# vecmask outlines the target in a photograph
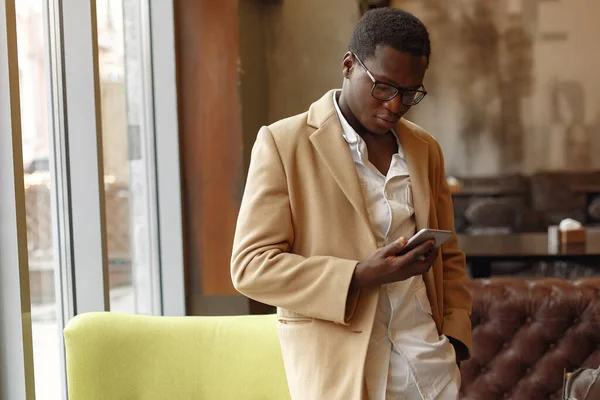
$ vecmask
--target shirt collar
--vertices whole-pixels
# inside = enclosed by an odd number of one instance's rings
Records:
[[[350,125],[342,113],[339,107],[337,99],[337,95],[342,92],[341,90],[337,90],[333,92],[333,103],[339,119],[342,128],[342,132],[343,136],[347,143],[354,144],[361,143],[363,140]],[[392,133],[393,133],[397,143],[398,149],[398,155],[403,159],[405,158],[403,150],[397,134],[395,129],[391,129]]]

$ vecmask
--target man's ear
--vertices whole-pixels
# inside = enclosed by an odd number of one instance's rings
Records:
[[[347,52],[344,56],[343,61],[343,74],[344,78],[349,79],[350,76],[354,68],[355,63],[354,61],[354,57],[351,52]]]

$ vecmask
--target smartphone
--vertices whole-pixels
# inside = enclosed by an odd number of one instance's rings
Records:
[[[400,254],[406,253],[424,242],[431,239],[435,239],[435,246],[438,247],[448,240],[452,235],[452,231],[429,229],[422,229],[411,237],[408,241],[405,247]]]

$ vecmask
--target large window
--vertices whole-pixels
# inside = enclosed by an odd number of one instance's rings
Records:
[[[158,293],[159,281],[156,213],[157,205],[153,152],[154,144],[152,113],[152,91],[149,73],[150,56],[143,40],[149,34],[143,22],[143,4],[138,0],[103,0],[97,2],[99,57],[99,75],[101,99],[105,200],[109,281],[111,310],[116,311],[152,314],[160,313],[161,305]]]
[[[185,315],[184,298],[173,29],[172,2],[161,0],[0,0],[0,178],[0,234],[1,285],[0,338],[13,345],[10,351],[0,351],[0,398],[66,399],[66,391],[62,331],[71,317],[83,312],[104,311],[165,315]]]
[[[16,4],[20,105],[23,154],[25,201],[31,306],[32,332],[36,391],[36,398],[60,399],[61,389],[59,330],[57,322],[57,312],[60,308],[59,298],[55,289],[55,276],[59,271],[54,252],[52,199],[55,194],[55,187],[50,172],[50,145],[51,141],[49,119],[52,108],[48,100],[49,77],[45,70],[48,63],[44,31],[44,9],[42,0],[17,0]]]

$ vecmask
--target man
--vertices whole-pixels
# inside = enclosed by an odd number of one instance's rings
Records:
[[[343,90],[332,90],[310,106],[309,111],[261,128],[255,143],[234,241],[231,270],[234,287],[248,297],[277,306],[279,336],[292,399],[448,399],[457,397],[460,384],[459,361],[469,358],[471,297],[465,286],[465,256],[458,250],[456,235],[439,247],[429,241],[401,255],[406,239],[422,228],[454,230],[451,198],[445,178],[443,158],[439,144],[422,129],[401,117],[427,94],[422,83],[430,58],[430,39],[423,23],[407,12],[389,7],[368,11],[357,24],[343,60]]]

